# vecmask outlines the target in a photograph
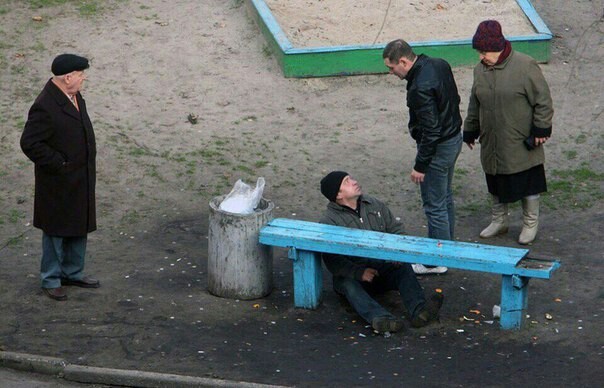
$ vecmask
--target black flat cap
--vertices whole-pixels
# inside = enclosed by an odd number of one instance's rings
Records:
[[[89,68],[89,63],[88,59],[77,55],[71,54],[61,54],[56,57],[53,61],[51,66],[51,70],[54,75],[58,76],[62,75],[67,74],[74,71],[81,71]]]

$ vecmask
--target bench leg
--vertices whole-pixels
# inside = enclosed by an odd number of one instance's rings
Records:
[[[502,287],[500,324],[502,329],[518,329],[521,327],[528,301],[528,286],[529,278],[516,275],[504,275],[502,278]]]
[[[322,294],[322,276],[321,257],[320,253],[295,249],[290,247],[289,253],[289,257],[293,262],[294,292],[294,299],[295,307],[310,309],[315,309],[320,305]]]

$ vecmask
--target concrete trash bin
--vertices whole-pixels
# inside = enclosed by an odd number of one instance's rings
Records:
[[[272,247],[263,245],[258,242],[259,229],[272,219],[272,212],[275,205],[270,201],[262,198],[254,213],[245,215],[226,212],[218,208],[225,196],[219,196],[210,201],[208,245],[208,291],[217,296],[244,300],[260,298],[269,294],[272,288]]]

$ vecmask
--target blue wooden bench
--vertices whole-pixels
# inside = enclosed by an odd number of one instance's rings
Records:
[[[503,329],[515,329],[521,326],[527,305],[528,293],[528,283],[530,278],[549,279],[560,265],[559,261],[529,258],[527,249],[519,249],[481,244],[444,241],[412,236],[405,236],[334,226],[311,222],[279,218],[271,221],[260,230],[259,237],[260,244],[289,248],[289,258],[293,260],[294,300],[296,307],[315,309],[320,303],[322,295],[322,276],[321,253],[339,254],[410,263],[418,263],[426,265],[439,265],[460,269],[502,274],[501,312],[500,324]]]

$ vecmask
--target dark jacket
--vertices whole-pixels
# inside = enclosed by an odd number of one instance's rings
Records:
[[[67,97],[50,79],[30,109],[20,142],[22,150],[35,165],[35,181],[34,226],[41,229],[48,235],[64,237],[83,236],[96,229],[95,194],[96,170],[95,162],[96,154],[96,144],[92,125],[87,112],[85,102],[80,93],[76,95],[79,111],[74,106]]]
[[[360,214],[348,207],[340,205],[334,202],[330,202],[320,221],[321,223],[352,228],[396,234],[404,234],[404,228],[403,224],[395,219],[390,210],[385,204],[374,198],[367,196],[361,196],[359,205],[360,207]],[[361,257],[329,254],[323,254],[323,259],[327,268],[335,276],[349,278],[361,281],[363,273],[366,268],[373,268],[379,271],[383,267],[392,264],[387,261],[370,259]]]
[[[441,142],[449,139],[459,134],[461,130],[462,121],[459,108],[460,98],[450,65],[442,59],[419,55],[416,61],[405,78],[407,82],[407,105],[409,109],[409,130],[412,137],[418,144],[418,151],[416,157],[414,169],[424,174],[436,151],[436,146]]]
[[[548,85],[537,62],[527,55],[512,50],[511,54],[500,64],[491,67],[480,63],[474,68],[474,80],[470,97],[467,115],[464,126],[464,142],[472,142],[479,137],[480,141],[481,162],[485,173],[492,175],[518,173],[544,163],[545,158],[543,145],[530,151],[526,148],[523,142],[528,136],[543,137],[550,137],[552,132],[553,104]]]

